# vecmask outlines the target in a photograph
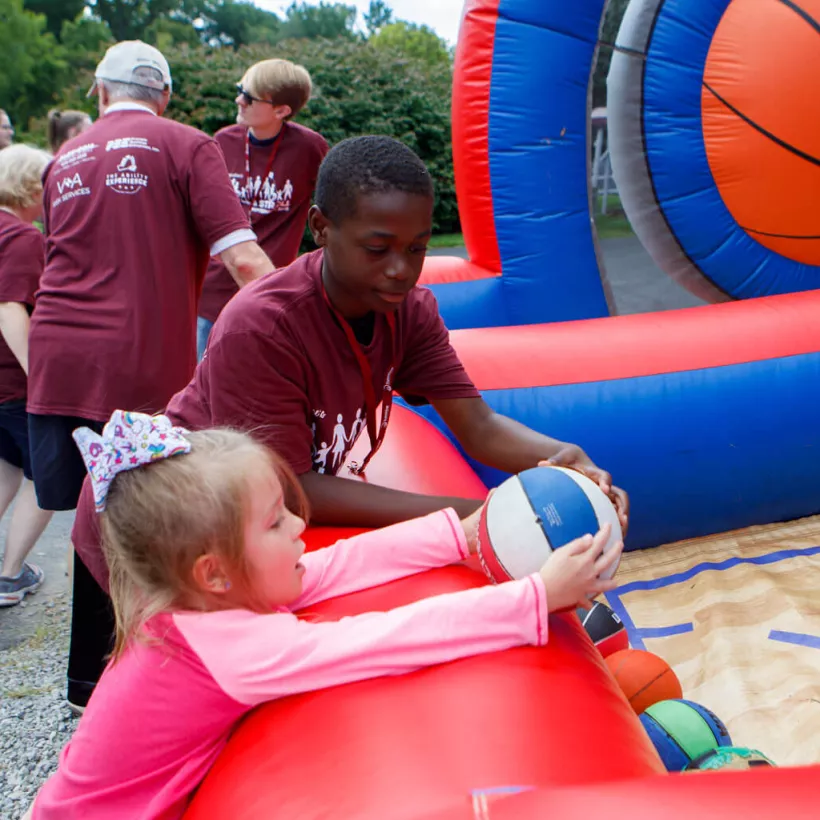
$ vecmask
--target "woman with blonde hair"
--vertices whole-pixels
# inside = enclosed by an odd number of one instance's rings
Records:
[[[0,606],[12,606],[21,602],[26,595],[35,592],[43,582],[43,570],[24,560],[50,521],[52,513],[38,508],[32,480],[26,408],[29,316],[34,306],[34,297],[44,265],[44,238],[31,223],[42,216],[42,175],[51,158],[46,152],[19,143],[0,151],[0,517],[17,497],[7,537],[0,578]]]
[[[322,135],[291,121],[311,99],[312,87],[310,75],[305,68],[283,59],[268,59],[252,65],[236,86],[237,124],[220,130],[215,137],[223,152],[236,193],[247,211],[258,242],[276,267],[284,267],[296,259],[303,236],[320,163],[329,149]],[[238,290],[223,263],[213,258],[207,271],[198,310],[198,352],[201,359],[212,325],[224,306]]]
[[[80,134],[92,125],[92,119],[86,112],[75,110],[64,110],[52,109],[48,115],[48,137],[50,149],[53,154],[57,153],[64,143]]]

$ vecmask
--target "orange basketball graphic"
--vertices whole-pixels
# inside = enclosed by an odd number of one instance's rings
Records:
[[[703,135],[710,169],[723,201],[739,225],[760,244],[792,260],[820,266],[820,106],[820,72],[817,65],[820,52],[820,0],[734,0],[728,6],[714,34],[705,65],[701,97]]]

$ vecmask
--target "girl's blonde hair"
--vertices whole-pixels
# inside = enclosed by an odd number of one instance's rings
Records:
[[[5,207],[16,211],[33,206],[42,199],[42,176],[52,157],[46,151],[24,144],[14,144],[0,151],[0,207]]]
[[[187,434],[192,446],[189,454],[173,456],[117,475],[111,485],[101,520],[103,547],[110,571],[110,588],[116,619],[116,639],[113,657],[118,659],[129,642],[142,636],[147,620],[162,612],[177,609],[215,609],[222,604],[194,584],[193,565],[206,552],[218,556],[231,575],[231,584],[248,592],[249,608],[254,608],[253,582],[244,557],[244,531],[251,482],[259,479],[271,467],[281,483],[288,509],[305,518],[307,506],[302,488],[289,466],[276,454],[246,434],[227,429],[215,429]]]
[[[72,130],[86,121],[91,121],[90,115],[85,112],[77,110],[66,110],[52,109],[48,114],[48,138],[51,151],[56,154],[59,149],[71,136]]]
[[[269,59],[257,63],[249,68],[242,79],[242,85],[253,95],[280,105],[288,105],[291,109],[291,114],[287,119],[296,115],[306,104],[310,98],[312,90],[312,83],[308,71],[302,66],[283,59]]]

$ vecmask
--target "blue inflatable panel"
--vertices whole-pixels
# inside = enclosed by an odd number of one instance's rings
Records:
[[[512,325],[608,316],[608,310],[600,278],[591,229],[588,187],[589,149],[587,133],[587,90],[604,0],[575,4],[521,0],[500,0],[496,29],[489,116],[489,155],[496,230],[502,262],[505,308]]]
[[[817,408],[820,404],[820,352],[716,368],[581,384],[485,391],[484,398],[493,409],[553,437],[579,444],[598,463],[611,471],[615,481],[630,494],[632,510],[626,549],[638,549],[697,536],[820,513],[820,427]],[[487,486],[496,486],[506,475],[471,461]],[[447,433],[446,428],[431,407],[415,408]]]
[[[448,330],[505,326],[509,324],[502,292],[503,282],[501,277],[495,277],[454,284],[432,284],[427,286],[436,296],[440,313]]]

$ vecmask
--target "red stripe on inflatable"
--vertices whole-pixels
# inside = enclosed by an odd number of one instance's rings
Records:
[[[817,352],[820,348],[817,318],[820,313],[820,291],[812,291],[668,312],[543,325],[463,330],[451,332],[451,341],[475,384],[481,391],[604,381],[710,368]]]
[[[501,262],[495,227],[489,161],[489,148],[488,144],[490,99],[495,31],[500,0],[467,0],[462,19],[455,60],[452,107],[452,139],[456,189],[465,243],[470,257],[477,266],[491,272],[501,272]]]
[[[458,257],[432,256],[426,258],[420,279],[418,284],[425,285],[463,282],[499,276],[500,274],[478,266],[470,261]]]

